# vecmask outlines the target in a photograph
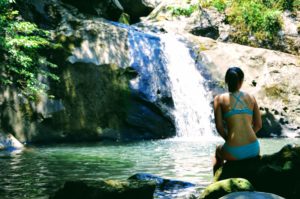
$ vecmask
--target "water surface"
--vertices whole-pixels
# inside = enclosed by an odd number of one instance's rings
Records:
[[[176,138],[156,141],[147,141],[124,143],[110,143],[59,145],[32,147],[25,150],[19,153],[9,155],[2,152],[0,154],[0,198],[6,199],[21,198],[45,198],[59,187],[65,180],[94,179],[126,179],[133,174],[141,172],[145,172],[161,176],[162,177],[182,180],[192,182],[204,187],[211,183],[212,179],[212,158],[216,145],[222,143],[222,140],[214,138],[205,140],[203,138],[191,139]],[[260,139],[262,154],[268,154],[273,153],[281,149],[284,145],[293,143],[300,144],[300,139],[276,139]]]

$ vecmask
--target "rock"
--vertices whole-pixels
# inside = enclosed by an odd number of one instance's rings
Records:
[[[250,182],[248,180],[240,178],[232,178],[230,179],[222,180],[214,183],[210,185],[204,190],[199,199],[214,199],[219,198],[229,193],[235,192],[246,191],[254,191],[254,189]]]
[[[194,19],[194,25],[192,26],[191,27],[189,32],[195,35],[200,36],[208,37],[214,39],[218,39],[221,34],[222,41],[224,41],[228,38],[224,35],[230,34],[225,32],[226,28],[223,28],[226,26],[224,22],[225,22],[225,15],[221,13],[220,13],[215,9],[211,9],[201,8],[199,16],[195,21]]]
[[[300,185],[300,174],[299,170],[300,164],[300,147],[298,146],[287,145],[278,152],[274,154],[270,155],[266,155],[256,158],[238,161],[234,161],[226,162],[223,167],[218,170],[215,175],[215,181],[218,181],[230,178],[236,178],[238,177],[247,179],[253,186],[256,191],[259,191],[273,193],[286,198],[300,198],[300,193],[299,189]]]
[[[299,32],[298,28],[300,27],[300,13],[299,11],[293,14],[289,11],[285,10],[282,15],[283,29],[281,35],[282,33],[282,40],[279,47],[283,48],[283,51],[289,53],[300,55],[300,39]]]
[[[274,194],[261,192],[233,192],[235,193],[231,193],[220,198],[221,199],[237,199],[235,198],[244,199],[255,199],[253,198],[260,199],[285,199],[281,197]]]
[[[124,9],[124,13],[125,12],[129,14],[131,18],[133,23],[138,22],[140,19],[140,17],[146,16],[150,14],[150,13],[154,8],[152,3],[144,0],[119,0],[120,3]]]
[[[254,48],[235,44],[231,44],[215,41],[209,38],[197,37],[189,35],[185,35],[188,41],[190,41],[198,52],[198,59],[208,71],[211,79],[208,83],[213,93],[217,94],[221,92],[227,91],[224,79],[226,71],[230,66],[237,66],[241,67],[245,74],[245,78],[242,89],[251,94],[256,98],[258,105],[262,107],[263,128],[258,134],[263,137],[278,136],[286,136],[284,132],[287,130],[291,131],[295,134],[300,131],[293,129],[300,125],[299,111],[295,110],[299,105],[300,101],[300,80],[293,78],[296,76],[300,76],[299,57],[292,55],[275,51],[258,48]],[[284,113],[284,117],[290,124],[280,124],[281,115],[277,115],[270,110],[276,110],[281,113]],[[253,80],[255,80],[256,85],[253,87]],[[289,109],[284,110],[285,106]]]
[[[10,151],[18,149],[22,149],[24,147],[23,144],[18,141],[14,136],[10,134],[6,134],[0,133],[0,150],[6,150]]]
[[[146,199],[152,199],[155,188],[155,184],[151,182],[141,182],[133,180],[123,181],[110,180],[108,181],[69,181],[64,184],[64,186],[51,196],[50,199],[64,199],[68,198],[77,199],[83,199],[81,198],[90,199],[122,199],[126,198],[135,199],[145,198]]]
[[[75,0],[62,0],[63,2],[74,6],[79,9],[80,12],[86,13],[94,15],[108,19],[113,21],[117,21],[124,10],[122,6],[120,5],[119,0],[105,0],[107,1],[99,0],[89,0],[85,1]]]
[[[180,180],[165,179],[158,176],[146,173],[139,173],[134,175],[129,178],[131,180],[136,180],[144,182],[150,181],[155,183],[156,185],[156,189],[154,194],[154,198],[194,198],[198,196],[199,195],[198,187],[197,189],[196,185],[189,182],[180,181]]]
[[[195,186],[195,184],[188,182],[180,181],[178,180],[164,179],[158,176],[150,174],[144,173],[139,173],[129,177],[129,179],[143,181],[154,181],[156,184],[157,188],[161,190],[162,191],[166,191],[182,189],[190,188]]]
[[[97,141],[105,139],[116,140],[156,139],[169,137],[175,135],[175,126],[170,111],[173,107],[173,104],[169,87],[165,66],[162,60],[156,58],[161,56],[162,51],[159,37],[143,33],[134,28],[83,13],[73,7],[56,0],[48,0],[57,13],[59,22],[52,33],[56,40],[64,46],[64,50],[47,53],[60,66],[56,71],[60,79],[60,83],[49,82],[49,93],[55,95],[54,99],[44,96],[39,96],[39,101],[35,103],[28,102],[15,91],[5,91],[0,94],[0,98],[3,98],[2,115],[1,119],[5,130],[14,133],[19,140],[29,142],[60,142]],[[31,20],[38,21],[39,14],[35,15],[37,7],[46,12],[48,2],[44,1],[37,2],[32,0],[30,6],[25,7],[23,11],[25,15],[32,16]],[[145,51],[151,53],[146,56]]]
[[[24,19],[35,23],[40,27],[46,29],[55,29],[59,23],[62,19],[57,7],[58,3],[56,1],[48,0],[16,0],[16,5],[20,13]]]

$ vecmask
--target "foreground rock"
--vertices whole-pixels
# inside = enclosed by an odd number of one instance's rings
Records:
[[[291,199],[296,199],[300,198],[300,170],[299,172],[300,164],[300,146],[285,145],[279,152],[272,155],[266,155],[257,158],[239,161],[234,161],[228,162],[221,168],[217,171],[214,178],[215,182],[218,181],[230,178],[238,178],[236,177],[247,179],[253,186],[256,191],[259,191],[273,193],[286,198]]]
[[[188,198],[195,189],[195,185],[191,183],[177,180],[165,179],[155,175],[144,173],[138,173],[125,180],[90,181],[78,181],[66,182],[63,187],[51,196],[50,199],[63,199],[67,198],[80,199],[84,198],[87,199],[130,199],[170,198]]]
[[[237,199],[235,198],[244,199],[276,199],[285,199],[281,197],[274,194],[261,192],[235,192],[222,197],[219,199]]]
[[[149,182],[143,182],[131,180],[132,181],[115,181],[112,180],[108,181],[88,182],[78,181],[74,181],[66,182],[63,187],[54,194],[50,199],[64,199],[68,198],[77,199],[100,199],[98,198],[105,199],[122,199],[126,198],[135,199],[152,199],[154,193],[155,187],[155,183]]]
[[[134,175],[129,178],[130,180],[149,181],[154,181],[156,184],[157,188],[161,190],[162,191],[180,189],[184,189],[188,188],[193,187],[196,185],[189,182],[186,182],[177,180],[165,179],[155,175],[144,173],[139,173]]]
[[[250,182],[248,180],[240,178],[232,178],[230,179],[222,180],[212,184],[207,187],[201,195],[199,199],[214,199],[219,198],[229,193],[235,192],[246,191],[254,191],[254,189]]]

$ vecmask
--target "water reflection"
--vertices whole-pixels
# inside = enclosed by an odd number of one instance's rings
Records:
[[[212,166],[211,157],[213,156],[216,144],[222,143],[222,139],[217,139],[205,140],[200,138],[196,139],[182,139],[176,138],[167,140],[127,143],[106,143],[83,145],[62,145],[39,147],[10,154],[0,152],[0,198],[6,199],[21,198],[37,198],[44,197],[50,194],[60,186],[65,180],[113,179],[125,179],[136,173],[143,172],[149,173],[163,177],[187,181],[197,184],[203,187],[212,182]],[[260,141],[263,154],[276,152],[284,145],[290,143],[300,144],[300,139],[265,139]]]

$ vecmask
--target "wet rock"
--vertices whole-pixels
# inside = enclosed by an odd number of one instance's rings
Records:
[[[108,181],[69,181],[64,184],[64,186],[51,196],[50,199],[67,199],[65,198],[80,199],[84,198],[87,199],[120,199],[128,198],[135,199],[142,199],[140,198],[148,199],[152,199],[155,188],[155,184],[151,182],[142,182],[133,180],[123,181],[110,180]]]
[[[177,180],[169,179],[165,179],[155,175],[146,173],[139,173],[134,175],[129,178],[131,180],[136,180],[144,182],[150,181],[155,183],[156,185],[156,189],[154,194],[154,198],[194,198],[200,195],[199,194],[198,188],[195,184],[188,182]]]
[[[0,133],[0,150],[9,150],[9,151],[18,149],[22,149],[24,147],[23,144],[18,141],[14,136],[10,134],[6,134]]]
[[[138,173],[128,178],[130,179],[144,181],[154,181],[156,184],[157,188],[163,191],[178,189],[184,189],[192,187],[196,186],[195,185],[195,184],[188,182],[181,181],[177,180],[165,179],[155,175],[144,173]]]
[[[300,174],[299,170],[300,164],[300,147],[298,146],[287,145],[278,152],[271,155],[266,155],[256,158],[238,161],[232,161],[225,163],[225,165],[216,172],[214,179],[217,181],[230,178],[236,178],[238,177],[247,179],[253,186],[256,191],[259,191],[273,193],[286,198],[299,198],[300,196],[299,185],[300,187]]]

